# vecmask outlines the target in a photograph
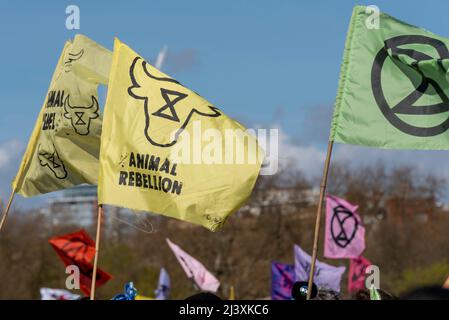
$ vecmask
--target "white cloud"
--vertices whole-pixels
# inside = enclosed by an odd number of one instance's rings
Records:
[[[419,174],[424,174],[431,173],[439,177],[445,178],[449,183],[449,151],[409,150],[395,150],[374,148],[334,143],[331,165],[336,162],[353,167],[364,165],[372,165],[379,161],[383,161],[388,167],[403,165],[407,165],[412,166],[418,170]],[[279,163],[281,168],[287,166],[292,166],[304,172],[308,178],[313,178],[320,177],[323,170],[324,161],[326,154],[326,145],[322,146],[315,145],[306,145],[293,141],[293,138],[279,127]]]
[[[17,160],[22,151],[22,145],[19,141],[15,140],[10,140],[0,145],[0,170],[3,170],[10,166],[13,162]]]

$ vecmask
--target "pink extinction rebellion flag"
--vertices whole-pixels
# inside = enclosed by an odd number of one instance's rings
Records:
[[[340,198],[329,195],[326,198],[326,218],[325,229],[324,256],[327,258],[358,258],[363,252],[365,248],[365,229],[361,219],[357,212],[358,206],[350,204],[350,203]]]
[[[189,279],[192,279],[199,289],[203,291],[216,292],[220,284],[219,280],[208,271],[201,262],[198,261],[184,251],[177,245],[173,243],[167,238],[166,240],[171,249],[187,275]]]
[[[372,264],[369,260],[361,256],[355,259],[351,259],[350,262],[348,280],[348,292],[352,293],[365,288],[365,284],[366,268]]]

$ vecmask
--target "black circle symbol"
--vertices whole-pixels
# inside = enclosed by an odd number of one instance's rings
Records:
[[[353,212],[341,205],[339,205],[333,208],[333,212],[330,224],[330,229],[332,238],[337,245],[342,248],[347,247],[351,243],[354,238],[358,228],[359,224],[358,220],[353,213]]]
[[[445,74],[447,70],[443,67],[442,59],[449,59],[449,53],[448,49],[444,43],[437,39],[419,35],[404,35],[394,37],[389,39],[384,42],[384,46],[377,54],[374,60],[371,71],[371,86],[374,97],[378,106],[385,117],[394,127],[407,134],[420,137],[428,137],[438,135],[449,129],[449,117],[440,124],[430,127],[421,127],[410,124],[398,117],[398,114],[407,115],[432,115],[449,111],[449,99],[438,82],[433,79],[426,76],[419,66],[420,61],[436,60],[439,67]],[[387,50],[391,50],[392,61],[403,68],[412,69],[420,75],[421,79],[421,83],[415,85],[415,89],[397,104],[391,108],[384,94],[381,77],[382,69],[386,60],[390,56]],[[432,105],[412,106],[426,91],[430,84],[443,102]],[[440,57],[434,58],[423,52],[408,48],[402,48],[399,46],[410,45],[427,45],[433,47]],[[415,61],[408,65],[400,61],[399,55],[405,55]]]

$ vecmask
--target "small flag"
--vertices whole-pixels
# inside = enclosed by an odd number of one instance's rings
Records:
[[[89,236],[85,230],[80,230],[80,231],[52,238],[48,241],[66,266],[71,265],[76,265],[80,271],[80,288],[85,295],[89,296],[91,288],[93,269],[92,261],[95,254],[95,243]],[[96,277],[96,286],[97,288],[110,280],[112,276],[106,272],[98,268]]]
[[[137,290],[134,286],[133,282],[128,282],[127,284],[126,282],[124,289],[124,293],[115,295],[111,300],[135,300],[136,296],[138,295]]]
[[[234,286],[231,285],[230,288],[229,296],[228,300],[235,300],[235,293]]]
[[[155,298],[158,300],[167,300],[169,296],[170,290],[170,278],[168,274],[164,268],[161,268],[159,276],[158,285],[157,289],[155,291]]]
[[[321,262],[317,259],[315,266],[314,278],[313,282],[317,285],[318,289],[329,289],[338,292],[340,291],[340,286],[341,278],[346,269],[345,266],[337,267]],[[301,249],[299,246],[295,245],[294,249],[295,253],[295,269],[296,281],[308,281],[311,265],[311,256]]]
[[[365,278],[366,274],[365,272],[366,268],[372,264],[369,260],[361,256],[350,260],[349,272],[348,279],[348,292],[352,293],[365,288]]]
[[[220,284],[217,278],[210,273],[204,266],[203,264],[192,257],[182,250],[180,247],[173,243],[167,238],[166,240],[171,249],[185,272],[188,278],[193,280],[195,285],[201,290],[204,291],[216,292]]]
[[[337,197],[328,195],[326,198],[326,218],[325,231],[324,254],[326,258],[336,259],[341,258],[357,258],[362,254],[365,248],[365,230],[361,218],[357,212],[358,206],[350,204],[349,202]]]
[[[292,288],[295,281],[295,269],[294,265],[280,263],[276,262],[272,262],[271,267],[271,275],[272,273],[271,282],[271,300],[292,300]]]
[[[99,204],[107,204],[160,214],[201,225],[213,231],[221,227],[229,216],[248,200],[256,181],[263,158],[263,152],[254,136],[248,133],[245,128],[196,93],[152,66],[130,48],[116,39],[115,43],[102,131],[98,193]]]
[[[111,52],[90,39],[82,35],[76,35],[74,40],[66,43],[55,69],[48,92],[29,141],[20,166],[12,185],[13,191],[27,197],[33,196],[67,188],[84,183],[96,185],[98,176],[98,163],[101,129],[101,119],[97,88],[100,83],[106,84],[112,56]]]
[[[381,297],[378,291],[374,285],[373,284],[370,288],[370,300],[381,300]]]
[[[71,292],[66,290],[60,289],[44,288],[40,288],[41,300],[78,300],[80,299],[80,295],[71,293]]]
[[[416,27],[383,13],[376,17],[378,26],[369,22],[373,20],[372,12],[363,6],[355,6],[352,15],[347,35],[330,137],[331,141],[384,148],[407,149],[449,149],[449,83],[448,79],[449,61],[449,39],[441,37],[421,28]]]

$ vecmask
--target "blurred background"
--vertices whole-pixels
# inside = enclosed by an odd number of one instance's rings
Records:
[[[231,284],[235,289],[236,299],[269,297],[271,260],[293,263],[293,243],[311,253],[314,217],[345,38],[352,7],[356,4],[377,5],[381,11],[449,38],[448,2],[431,1],[433,10],[422,13],[422,1],[310,1],[212,1],[128,1],[121,3],[83,1],[65,2],[2,1],[0,13],[0,68],[2,72],[0,79],[0,198],[4,204],[10,192],[10,182],[14,177],[45,96],[58,57],[65,41],[81,32],[111,50],[114,37],[118,37],[153,63],[160,52],[166,50],[162,70],[202,95],[230,116],[249,127],[276,128],[280,130],[279,152],[280,168],[276,175],[261,177],[248,204],[231,217],[221,231],[212,233],[202,228],[147,213],[139,214],[115,208],[106,208],[100,266],[115,278],[97,291],[100,298],[109,298],[122,291],[124,282],[133,281],[143,295],[153,295],[160,267],[165,267],[172,277],[172,298],[182,298],[195,292],[165,242],[166,236],[204,263],[222,282],[219,294],[227,298]],[[367,229],[366,257],[381,268],[381,287],[397,295],[422,284],[442,284],[449,275],[449,202],[448,198],[449,156],[448,151],[395,151],[336,144],[332,160],[329,192],[357,204]],[[96,220],[96,187],[74,189],[28,199],[17,197],[0,239],[0,299],[39,299],[39,287],[64,287],[65,279],[64,267],[46,240],[51,237],[85,228],[93,238]],[[80,8],[80,30],[66,30],[66,6],[73,4]],[[335,265],[349,265],[346,260],[325,261]],[[346,279],[342,280],[342,293],[346,291]],[[319,250],[321,260],[322,243]]]

